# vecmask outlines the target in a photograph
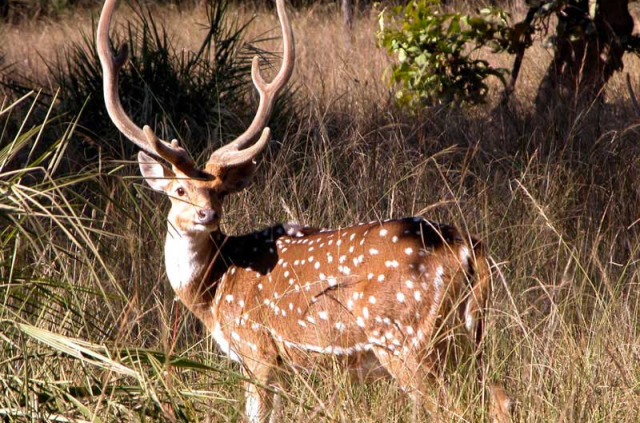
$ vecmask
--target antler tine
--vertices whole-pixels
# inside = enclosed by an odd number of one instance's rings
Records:
[[[277,96],[289,80],[293,72],[295,57],[294,39],[291,24],[286,13],[284,0],[276,0],[277,9],[282,33],[283,45],[283,57],[282,66],[273,80],[267,84],[261,74],[258,55],[252,59],[252,79],[260,98],[258,109],[254,118],[247,130],[233,141],[213,152],[208,161],[223,166],[231,166],[241,164],[253,160],[268,144],[270,137],[266,126],[273,110]],[[262,131],[262,134],[256,143],[247,148],[251,144]]]
[[[197,171],[194,162],[184,148],[179,147],[178,141],[174,140],[170,143],[158,139],[153,130],[146,124],[142,130],[132,121],[124,110],[119,97],[118,80],[118,73],[128,60],[128,49],[126,44],[122,44],[115,56],[109,44],[109,28],[117,0],[106,0],[99,19],[96,40],[98,53],[103,71],[104,97],[107,111],[115,126],[129,139],[141,149],[153,155],[158,156],[171,164],[183,173],[190,175]]]

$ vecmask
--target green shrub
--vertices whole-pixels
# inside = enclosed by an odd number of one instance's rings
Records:
[[[505,69],[494,68],[486,61],[476,57],[478,50],[484,47],[490,47],[497,51],[510,48],[511,30],[507,24],[507,13],[494,9],[482,9],[477,16],[443,12],[439,0],[421,0],[411,2],[405,7],[394,8],[390,13],[383,11],[379,18],[380,29],[378,34],[380,45],[397,58],[391,69],[391,82],[400,84],[401,88],[396,92],[397,99],[402,104],[418,107],[435,103],[481,103],[486,100],[487,90],[486,78],[494,75],[504,84]]]

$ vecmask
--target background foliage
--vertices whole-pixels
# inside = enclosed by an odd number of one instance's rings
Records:
[[[565,102],[590,102],[601,97],[604,86],[614,73],[623,68],[622,57],[626,51],[636,52],[640,39],[632,34],[633,20],[629,13],[627,0],[596,1],[558,0],[527,1],[528,10],[524,19],[512,24],[509,14],[498,8],[484,8],[470,15],[446,11],[440,0],[410,1],[406,7],[397,7],[389,14],[384,11],[380,14],[380,42],[399,62],[392,65],[390,82],[398,86],[397,97],[401,103],[415,108],[434,102],[448,103],[455,102],[480,103],[486,101],[488,89],[486,78],[496,75],[503,85],[505,102],[515,87],[525,51],[531,47],[534,36],[546,37],[545,44],[554,48],[555,56],[540,87],[538,95],[538,107],[541,112],[548,100],[560,99]],[[490,66],[488,61],[480,57],[479,50],[489,47],[493,53],[506,52],[515,55],[509,82],[505,79],[507,69]],[[548,36],[552,17],[556,19],[556,32]]]
[[[485,102],[488,94],[487,78],[494,75],[505,85],[506,69],[493,67],[485,60],[477,57],[477,50],[490,46],[495,53],[506,50],[513,50],[511,31],[507,21],[508,15],[499,9],[485,8],[476,16],[444,11],[439,0],[410,1],[406,7],[395,7],[391,13],[382,12],[379,19],[380,29],[379,37],[381,45],[397,58],[397,62],[391,66],[391,83],[398,83],[400,87],[395,94],[401,103],[415,108],[440,102],[447,103],[451,102],[476,104]]]

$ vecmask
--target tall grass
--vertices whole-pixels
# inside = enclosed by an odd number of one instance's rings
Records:
[[[336,14],[293,14],[298,44],[297,89],[291,96],[298,113],[280,117],[277,139],[261,159],[257,178],[249,189],[229,200],[223,222],[227,233],[242,233],[283,220],[325,227],[345,226],[360,221],[415,214],[455,224],[484,238],[497,265],[485,349],[489,380],[502,382],[514,401],[514,421],[637,422],[640,379],[640,273],[638,266],[640,242],[640,160],[637,121],[617,80],[610,85],[606,105],[593,114],[579,109],[565,115],[535,116],[528,100],[536,90],[536,60],[543,61],[544,53],[536,52],[515,93],[523,100],[511,108],[431,109],[410,116],[391,105],[386,84],[378,79],[385,60],[373,45],[374,20],[355,36],[355,53],[343,49]],[[58,115],[55,105],[38,117],[28,111],[36,96],[32,93],[17,106],[3,104],[0,161],[0,383],[0,414],[16,421],[74,419],[90,421],[240,421],[243,398],[238,368],[219,356],[212,342],[179,303],[174,302],[163,271],[162,249],[166,204],[139,181],[134,163],[96,160],[71,174],[64,165],[77,143],[76,117]],[[363,386],[352,383],[336,361],[307,372],[290,374],[292,386],[285,398],[284,421],[408,421],[411,409],[393,381],[382,381]],[[472,372],[465,363],[446,375],[446,393],[434,387],[433,399],[442,405],[434,418],[444,421],[481,421],[488,416]],[[254,33],[275,27],[275,17],[259,15]],[[40,151],[38,137],[53,140],[45,152]],[[10,115],[20,109],[20,117],[9,126]],[[180,22],[185,16],[166,17]]]

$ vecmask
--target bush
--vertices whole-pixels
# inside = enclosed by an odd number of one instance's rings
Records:
[[[510,47],[511,30],[507,24],[507,13],[494,9],[482,9],[480,15],[474,16],[463,15],[459,13],[445,13],[442,9],[439,0],[422,0],[411,2],[405,7],[396,7],[391,13],[381,12],[379,19],[379,44],[398,58],[398,63],[391,66],[391,82],[400,84],[401,88],[395,94],[400,103],[416,107],[437,103],[483,103],[486,99],[488,90],[485,80],[491,76],[496,76],[504,85],[506,69],[493,68],[484,60],[475,58],[477,51],[486,46],[492,47],[496,52]]]

